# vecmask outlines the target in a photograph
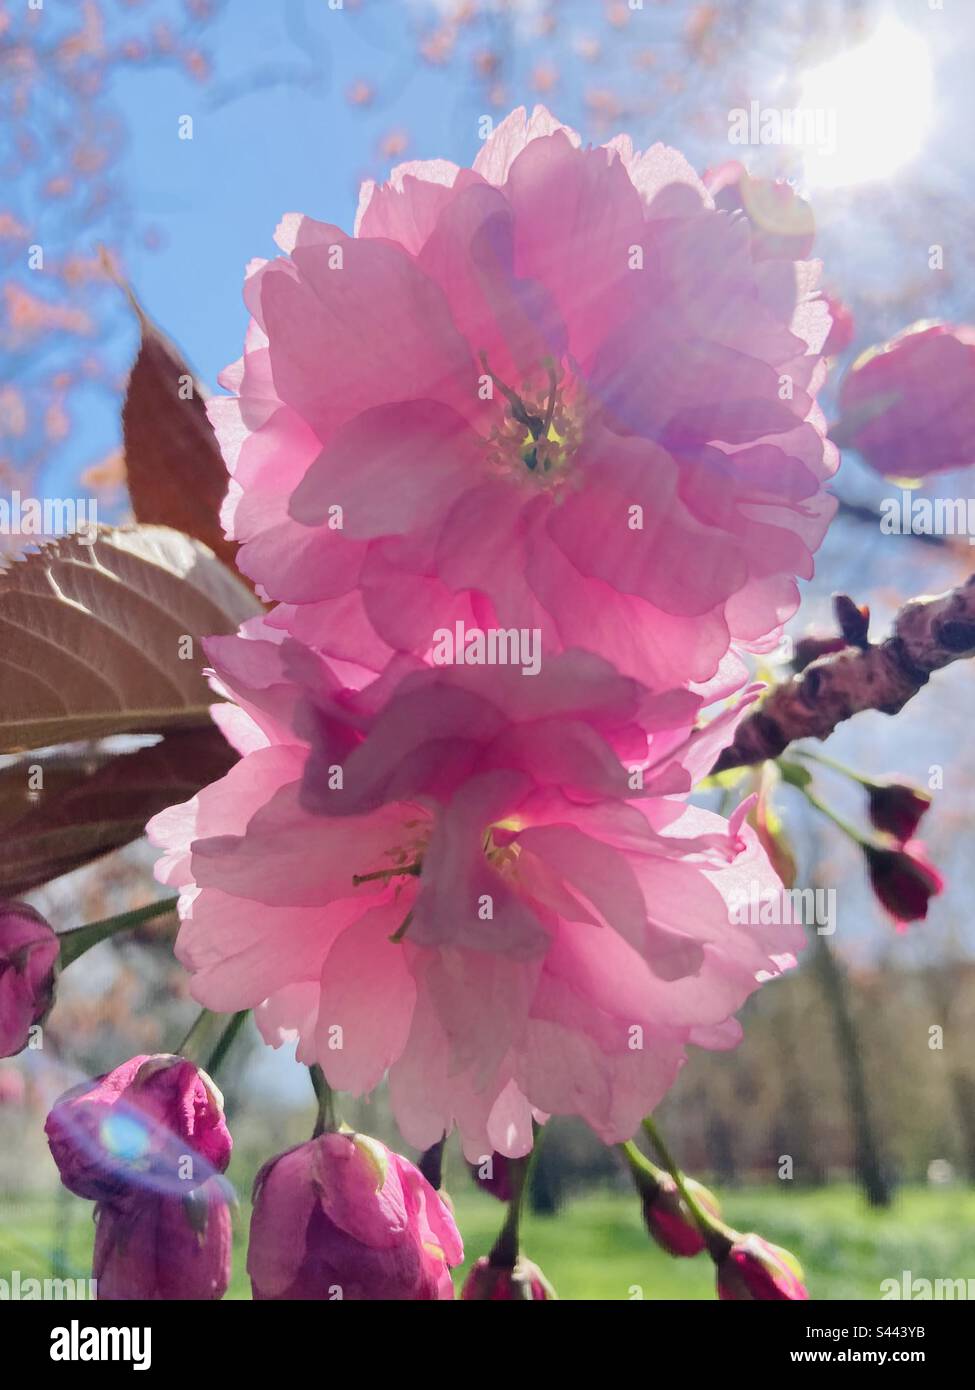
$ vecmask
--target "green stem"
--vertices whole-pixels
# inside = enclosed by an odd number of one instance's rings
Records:
[[[805,760],[817,763],[836,771],[863,786],[869,787],[874,785],[873,781],[849,767],[823,754],[797,748],[793,748],[790,753]]]
[[[520,1249],[520,1221],[533,1167],[537,1159],[544,1128],[533,1121],[533,1146],[529,1154],[521,1158],[507,1160],[512,1182],[512,1194],[504,1222],[489,1255],[489,1266],[499,1270],[513,1271],[517,1263]]]
[[[72,929],[59,935],[60,949],[60,966],[62,970],[72,963],[93,946],[119,932],[132,929],[175,910],[178,899],[173,897],[155,901],[142,907]]]
[[[830,820],[855,843],[862,848],[868,847],[873,844],[872,840],[838,814],[813,791],[807,786],[800,789],[808,802],[816,809]]]
[[[527,1189],[530,1166],[535,1149],[531,1154],[519,1159],[509,1159],[508,1163],[512,1181],[512,1194],[503,1224],[489,1256],[489,1264],[497,1269],[513,1270],[517,1261],[519,1250],[519,1229],[524,1197]]]
[[[638,1192],[651,1196],[657,1192],[666,1174],[648,1159],[634,1142],[631,1140],[617,1145],[629,1168]]]
[[[309,1067],[310,1078],[318,1104],[317,1115],[312,1137],[317,1138],[327,1132],[336,1132],[337,1125],[333,1093],[325,1078],[322,1068],[316,1064]]]
[[[213,1012],[204,1007],[177,1049],[179,1055],[211,1074],[220,1066],[245,1021],[249,1010],[241,1011],[230,1016]]]
[[[204,1068],[211,1076],[215,1074],[223,1062],[229,1050],[248,1017],[250,1010],[243,1010],[234,1014],[226,1026],[209,1056]]]
[[[698,1229],[712,1258],[717,1261],[725,1257],[733,1242],[733,1232],[725,1225],[706,1213],[697,1202],[688,1188],[683,1174],[672,1155],[652,1116],[646,1116],[642,1122],[643,1128],[675,1183],[679,1193]]]

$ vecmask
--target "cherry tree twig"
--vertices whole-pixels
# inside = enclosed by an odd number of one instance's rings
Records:
[[[712,771],[718,772],[778,757],[794,740],[813,737],[823,740],[843,721],[868,708],[895,715],[928,681],[931,673],[957,660],[975,656],[975,573],[964,584],[940,594],[911,599],[896,615],[890,637],[876,645],[864,642],[815,661],[790,680],[774,689],[759,708],[740,723],[734,741],[723,751]],[[851,601],[840,595],[836,607],[851,606]]]
[[[838,497],[838,515],[847,517],[851,520],[868,525],[879,532],[883,518],[882,514],[871,506],[857,503]],[[957,544],[955,537],[924,532],[908,531],[904,533],[906,538],[930,546],[953,549],[961,551],[966,541],[962,538],[961,546]]]

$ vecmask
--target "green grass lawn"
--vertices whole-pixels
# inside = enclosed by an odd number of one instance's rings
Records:
[[[849,1185],[814,1191],[791,1190],[785,1184],[726,1194],[722,1202],[727,1220],[742,1231],[752,1229],[799,1255],[813,1298],[879,1299],[882,1280],[909,1270],[916,1279],[975,1279],[975,1191],[912,1189],[902,1190],[889,1212],[872,1212]],[[620,1299],[643,1298],[706,1299],[713,1297],[713,1274],[707,1256],[678,1261],[661,1252],[645,1235],[635,1198],[612,1191],[596,1191],[574,1199],[555,1217],[526,1216],[523,1248],[541,1265],[563,1299]],[[18,1203],[0,1197],[0,1278],[18,1267],[22,1277],[51,1278],[57,1271],[57,1248],[62,1248],[61,1274],[87,1278],[92,1236],[91,1205],[66,1195],[61,1200],[32,1198]],[[491,1199],[460,1183],[454,1199],[469,1261],[487,1251],[500,1222],[502,1207]],[[245,1268],[246,1208],[237,1222],[233,1281],[228,1298],[249,1297]]]

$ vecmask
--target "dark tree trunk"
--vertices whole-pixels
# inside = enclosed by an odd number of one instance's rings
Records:
[[[858,1035],[852,1014],[845,972],[831,951],[825,936],[813,928],[810,932],[814,950],[813,964],[832,1018],[835,1041],[841,1062],[854,1139],[856,1179],[871,1206],[888,1207],[892,1196],[890,1179],[882,1155],[872,1116]]]

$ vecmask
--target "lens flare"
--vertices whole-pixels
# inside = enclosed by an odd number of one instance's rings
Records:
[[[919,154],[931,124],[933,108],[933,84],[931,60],[925,43],[915,33],[893,19],[884,19],[866,42],[807,72],[802,79],[798,104],[803,111],[823,112],[836,136],[824,146],[808,150],[804,158],[805,180],[811,186],[828,188],[886,179]]]
[[[133,1163],[143,1158],[149,1151],[151,1140],[148,1128],[134,1115],[113,1113],[100,1126],[100,1139],[107,1152],[120,1160]]]

